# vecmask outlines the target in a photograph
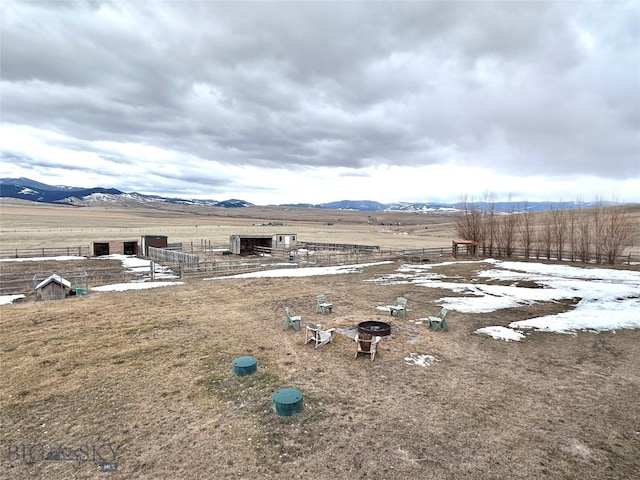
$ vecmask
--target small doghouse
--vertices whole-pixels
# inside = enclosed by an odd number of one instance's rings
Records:
[[[71,282],[63,278],[56,274],[52,274],[35,286],[36,300],[49,300],[62,299],[70,295],[71,287]]]

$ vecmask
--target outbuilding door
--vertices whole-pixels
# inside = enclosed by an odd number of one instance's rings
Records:
[[[124,242],[123,247],[123,253],[126,255],[137,255],[137,242]]]
[[[109,255],[110,250],[109,249],[109,243],[94,243],[93,246],[94,250],[93,254],[95,255],[93,256],[98,256]]]

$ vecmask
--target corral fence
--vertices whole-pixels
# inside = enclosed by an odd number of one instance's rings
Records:
[[[182,278],[204,278],[285,268],[297,268],[309,266],[334,266],[383,261],[402,261],[412,263],[451,258],[451,246],[408,250],[396,250],[364,245],[311,243],[307,242],[299,243],[296,249],[289,250],[258,247],[253,257],[230,255],[226,246],[217,246],[205,241],[180,244],[173,244],[167,249],[149,247],[151,261],[170,265],[174,272]],[[533,248],[528,252],[520,248],[514,248],[508,254],[497,249],[474,258],[500,258],[596,264],[606,264],[603,258],[591,258],[586,262],[567,252],[548,252]],[[121,268],[56,271],[62,278],[82,279],[84,289],[93,286],[132,281],[132,273]],[[50,247],[23,249],[0,250],[0,259],[10,259],[73,256],[89,257],[89,246]],[[34,292],[34,273],[3,273],[0,267],[0,295],[29,294]],[[640,265],[640,255],[630,253],[616,258],[616,265]]]
[[[211,240],[201,239],[198,241],[192,241],[177,243],[170,243],[164,248],[168,250],[179,251],[184,253],[188,253],[200,256],[200,259],[209,254],[214,255],[231,254],[228,244],[221,245],[213,243]]]
[[[179,264],[179,275],[183,278],[203,278],[261,271],[270,269],[295,268],[314,266],[334,266],[385,261],[395,261],[399,260],[411,263],[418,263],[436,261],[443,258],[450,259],[452,255],[451,246],[406,250],[398,250],[359,245],[336,244],[302,243],[298,248],[290,251],[272,249],[260,246],[254,248],[255,257],[217,257],[218,259],[202,261],[195,267]],[[553,257],[547,258],[539,252],[531,251],[527,260],[556,261],[594,264],[594,261],[584,262],[567,254],[560,254],[561,261]],[[497,251],[491,256],[479,256],[474,258],[494,258],[527,259],[524,249],[514,249],[509,257]],[[640,265],[640,257],[629,254],[617,258],[616,263],[620,265]]]
[[[304,249],[314,251],[329,251],[352,252],[356,252],[369,253],[378,252],[381,250],[379,246],[375,246],[355,244],[326,243],[312,242],[298,242],[297,247],[299,249]]]
[[[433,248],[427,248],[415,250],[404,250],[400,252],[400,259],[412,263],[419,263],[436,259],[447,256],[451,256],[451,249],[447,247],[435,247]]]
[[[196,262],[231,254],[227,245],[216,245],[207,240],[196,241],[170,244],[164,249],[149,247],[157,257],[151,256],[149,258],[158,262],[177,264],[181,263],[190,267]],[[503,249],[495,247],[490,251],[484,251],[479,247],[479,257],[504,258],[528,258],[528,259],[605,264],[607,259],[602,255],[598,258],[593,254],[589,254],[589,258],[579,258],[575,252],[568,252],[544,251],[541,247],[533,246],[528,253],[522,248],[513,248],[509,254]],[[85,245],[77,246],[0,249],[0,259],[12,259],[69,256],[91,257],[90,247]],[[304,242],[298,242],[297,251],[307,250],[311,252],[336,252],[342,254],[348,252],[357,256],[378,252],[389,257],[391,250],[385,251],[378,246],[332,243]],[[397,258],[412,262],[417,261],[423,261],[444,256],[451,257],[451,247],[437,247],[411,250],[397,250]],[[622,265],[629,265],[640,264],[640,255],[636,253],[628,253],[616,257],[615,264]],[[262,246],[255,253],[259,255],[266,255],[288,257],[289,253],[283,250],[279,253],[268,248]]]
[[[79,288],[84,290],[88,290],[88,275],[86,271],[82,270],[73,270],[75,271],[64,272],[64,276],[57,272],[50,271],[46,272],[36,272],[32,278],[32,286],[34,291],[39,284],[54,274],[59,276],[70,282],[72,290]]]
[[[197,268],[201,258],[195,254],[186,253],[176,249],[173,247],[170,249],[159,248],[150,246],[148,249],[148,257],[152,260],[159,263],[178,264],[186,268]]]
[[[6,249],[0,250],[0,259],[23,258],[52,257],[65,256],[81,256],[86,257],[90,255],[90,250],[89,246],[70,246],[66,247],[50,247],[17,249]]]
[[[301,248],[288,251],[270,249],[266,247],[260,247],[256,249],[256,257],[249,257],[233,258],[223,257],[217,260],[202,261],[195,267],[190,267],[183,264],[179,265],[179,275],[183,278],[201,278],[231,275],[277,269],[311,267],[335,266],[386,261],[395,261],[403,258],[407,251],[381,248],[349,248],[345,251],[337,248],[332,249],[314,250],[318,245],[311,248],[306,245]],[[431,259],[450,254],[450,249],[443,247],[410,252],[425,255]]]
[[[131,282],[133,273],[124,271],[120,268],[105,268],[103,269],[77,270],[71,270],[51,272],[45,272],[5,273],[0,274],[0,295],[12,295],[25,294],[28,296],[35,293],[35,286],[41,281],[47,278],[54,273],[71,282],[73,288],[82,287],[85,291],[91,286]]]
[[[640,265],[640,255],[630,253],[623,255],[616,256],[612,264],[605,255],[597,255],[592,252],[581,256],[575,252],[550,250],[545,249],[535,246],[528,251],[520,247],[511,249],[508,253],[505,249],[501,249],[494,247],[491,252],[487,247],[482,254],[482,247],[479,247],[479,258],[495,258],[524,259],[529,261],[536,260],[546,261],[569,262],[589,264],[612,265]]]

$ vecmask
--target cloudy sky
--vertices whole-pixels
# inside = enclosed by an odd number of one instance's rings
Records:
[[[614,200],[640,202],[640,5],[639,1],[365,2],[201,2],[191,1],[81,2],[55,1],[3,1],[1,8],[1,148],[0,177],[26,177],[56,185],[114,187],[123,191],[218,200],[237,198],[257,204],[318,203],[340,200],[415,201],[457,201],[463,196],[480,199],[488,192],[503,200]]]

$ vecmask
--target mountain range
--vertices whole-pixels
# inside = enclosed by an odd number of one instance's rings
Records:
[[[11,198],[50,204],[65,204],[79,206],[102,205],[107,204],[125,206],[158,207],[163,204],[188,205],[222,208],[238,208],[254,206],[251,202],[237,199],[230,199],[221,201],[177,198],[143,194],[134,192],[128,193],[112,188],[95,187],[87,188],[49,185],[26,178],[1,178],[0,183],[0,198]],[[386,204],[368,200],[344,200],[319,204],[282,204],[281,207],[309,208],[317,208],[339,210],[351,210],[377,212],[384,211],[399,211],[433,213],[450,213],[464,208],[464,203],[410,202],[401,202]],[[492,208],[498,211],[538,211],[595,206],[595,202],[519,202],[473,202],[478,209]],[[613,205],[613,202],[596,202],[599,204]]]

